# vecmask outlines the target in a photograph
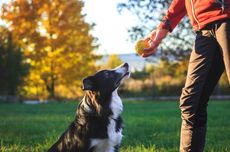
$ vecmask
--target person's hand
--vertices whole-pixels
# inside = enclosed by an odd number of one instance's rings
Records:
[[[144,49],[144,53],[140,56],[144,57],[147,57],[155,53],[157,49],[157,48],[163,39],[164,38],[165,38],[169,31],[166,29],[157,29],[153,31],[152,31],[148,37],[143,40],[147,41],[149,43],[149,47]]]

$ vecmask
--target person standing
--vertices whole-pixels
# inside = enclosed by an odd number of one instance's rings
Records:
[[[142,55],[142,57],[147,57],[155,53],[160,43],[177,25],[183,17],[187,14],[196,33],[196,39],[195,39],[193,51],[191,52],[188,69],[186,80],[180,99],[180,106],[182,121],[180,143],[180,152],[200,152],[204,151],[207,126],[207,107],[209,98],[225,68],[230,84],[230,0],[173,0],[167,12],[159,26],[148,35],[145,39],[150,45],[150,47],[145,49],[145,51]]]

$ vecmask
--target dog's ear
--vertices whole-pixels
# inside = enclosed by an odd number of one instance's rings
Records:
[[[93,76],[89,76],[89,77],[84,78],[82,84],[82,90],[89,90],[94,91],[95,90],[94,85],[94,77]]]

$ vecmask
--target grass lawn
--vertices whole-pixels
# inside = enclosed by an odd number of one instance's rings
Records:
[[[35,105],[13,104],[0,104],[0,151],[24,152],[29,151],[35,151],[39,152],[46,151],[59,137],[64,131],[72,120],[74,119],[75,111],[77,103],[54,103]],[[124,109],[123,118],[125,122],[124,136],[121,148],[121,152],[174,152],[178,151],[180,128],[180,112],[178,106],[178,102],[133,102],[124,102]],[[209,152],[230,152],[230,102],[222,101],[210,101],[209,105],[208,130],[207,134],[206,151]]]

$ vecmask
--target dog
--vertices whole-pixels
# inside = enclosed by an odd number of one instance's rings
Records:
[[[82,90],[86,93],[78,106],[76,114],[75,119],[68,128],[62,135],[59,139],[47,152],[118,152],[121,143],[122,137],[123,122],[121,116],[123,110],[123,106],[121,98],[119,96],[117,91],[122,82],[130,76],[129,65],[125,63],[114,69],[110,70],[102,70],[98,72],[94,75],[84,78],[82,84]]]

